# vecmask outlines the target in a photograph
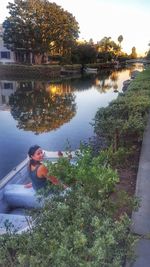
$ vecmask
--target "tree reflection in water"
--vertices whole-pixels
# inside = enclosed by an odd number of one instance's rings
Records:
[[[55,84],[55,85],[42,82],[38,81],[33,81],[29,82],[18,82],[18,89],[15,93],[10,96],[9,105],[10,103],[11,113],[14,119],[18,121],[17,127],[26,131],[31,131],[37,134],[48,132],[54,130],[58,128],[65,123],[69,122],[75,115],[76,111],[75,96],[72,88],[68,85]]]
[[[99,74],[95,80],[95,86],[100,93],[105,93],[110,89],[112,88],[111,79],[109,78],[112,73],[112,70],[107,71],[109,70],[105,71],[104,71]]]
[[[110,78],[112,82],[112,86],[114,90],[114,92],[118,92],[117,88],[118,90],[118,83],[117,85],[118,77],[118,71],[114,71],[111,75]]]

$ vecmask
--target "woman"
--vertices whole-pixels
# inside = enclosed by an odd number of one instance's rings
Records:
[[[56,177],[48,175],[48,169],[40,162],[43,160],[44,156],[44,154],[40,146],[36,145],[33,146],[29,148],[28,154],[30,158],[29,167],[29,175],[31,179],[32,183],[25,185],[26,188],[32,187],[32,185],[34,189],[37,190],[41,189],[46,188],[47,184],[47,180],[51,181],[53,185],[61,185],[64,187],[62,188],[67,188],[67,186],[61,183]]]

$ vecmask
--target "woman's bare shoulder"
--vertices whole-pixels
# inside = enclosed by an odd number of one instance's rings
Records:
[[[46,176],[48,173],[48,169],[43,165],[45,164],[41,164],[39,167],[37,172],[38,176]]]

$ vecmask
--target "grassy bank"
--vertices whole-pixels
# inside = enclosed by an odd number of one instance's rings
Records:
[[[15,78],[36,79],[47,79],[51,78],[60,77],[61,67],[62,66],[56,65],[27,65],[7,64],[9,65],[4,64],[2,65],[0,65],[0,78],[5,78],[7,79],[9,77],[13,78],[17,79]]]
[[[97,135],[103,135],[106,139],[108,144],[113,145],[114,149],[116,149],[122,146],[126,147],[130,147],[136,143],[142,141],[143,132],[145,128],[150,108],[150,69],[147,69],[138,75],[136,79],[131,82],[128,89],[125,93],[120,93],[117,99],[111,102],[107,108],[100,108],[97,113],[95,117],[94,126],[95,131]]]
[[[103,137],[108,147],[112,146],[113,156],[118,155],[112,163],[112,167],[117,169],[119,174],[120,180],[119,186],[117,184],[119,191],[122,187],[130,196],[134,195],[136,183],[136,179],[138,167],[139,158],[144,130],[146,126],[150,110],[150,69],[147,69],[141,73],[132,81],[128,87],[127,91],[124,93],[120,93],[117,99],[111,102],[108,107],[99,109],[95,117],[94,125],[94,129],[99,139]]]
[[[61,76],[61,74],[65,74],[66,77],[75,74],[81,74],[82,64],[54,65],[47,64],[45,65],[36,65],[6,64],[0,64],[0,78],[3,79],[9,79],[7,80],[14,79],[39,79],[43,80],[52,79],[59,79]],[[85,66],[93,68],[98,68],[99,70],[108,69],[114,68],[114,63],[96,63],[94,64],[85,64]]]

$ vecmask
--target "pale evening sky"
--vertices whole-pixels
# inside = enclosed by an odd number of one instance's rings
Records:
[[[62,7],[67,10],[75,16],[79,24],[80,28],[80,39],[88,40],[91,38],[96,42],[101,40],[105,36],[110,37],[116,42],[119,35],[123,35],[122,47],[125,52],[130,53],[133,46],[135,46],[139,54],[144,54],[148,49],[148,43],[150,43],[149,19],[150,13],[150,0],[84,0],[56,0],[49,2],[54,2]],[[0,1],[1,6],[0,19],[0,23],[2,23],[6,16],[9,16],[7,8],[8,2],[15,2],[12,0],[9,1],[5,0]]]

